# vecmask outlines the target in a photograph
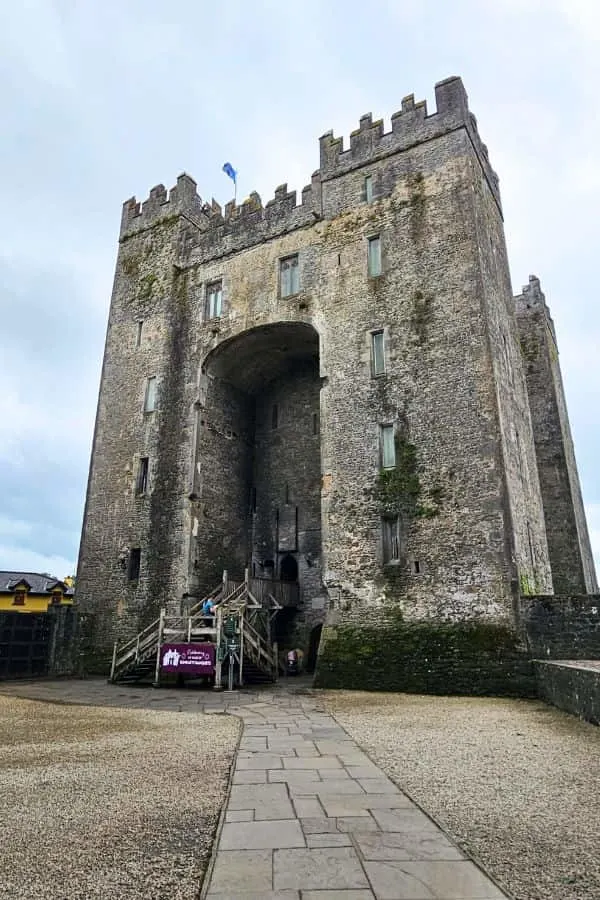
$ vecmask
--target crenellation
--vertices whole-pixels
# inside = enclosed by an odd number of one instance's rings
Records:
[[[120,234],[121,241],[132,234],[151,227],[160,221],[173,216],[182,215],[189,219],[198,227],[202,229],[207,228],[212,216],[211,206],[204,203],[197,191],[196,181],[184,172],[178,178],[175,186],[168,192],[163,184],[158,184],[150,190],[148,198],[140,204],[134,196],[124,203]]]

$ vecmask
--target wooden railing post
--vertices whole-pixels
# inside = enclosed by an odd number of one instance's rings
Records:
[[[114,677],[116,664],[117,646],[116,640],[114,643],[112,659],[111,671],[109,680],[112,682]]]
[[[222,668],[221,653],[222,631],[222,610],[217,606],[215,621],[216,629],[216,651],[215,674],[215,681],[214,690],[222,690]],[[226,573],[224,571],[224,585]]]
[[[240,635],[239,658],[239,687],[243,687],[243,670],[244,648],[244,624],[245,620],[244,609],[240,610]]]
[[[160,682],[160,655],[164,623],[165,609],[161,608],[160,612],[157,636],[156,658],[155,669],[155,676],[153,686],[158,687]]]

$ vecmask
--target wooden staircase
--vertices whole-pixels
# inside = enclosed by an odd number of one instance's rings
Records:
[[[109,681],[114,683],[131,684],[150,681],[157,686],[160,681],[160,649],[164,643],[214,643],[216,654],[215,688],[222,688],[224,673],[231,684],[258,683],[277,680],[279,666],[277,644],[271,641],[271,621],[281,606],[272,594],[261,590],[259,602],[251,589],[251,583],[247,572],[243,583],[230,582],[225,572],[222,583],[183,614],[171,614],[162,608],[159,617],[128,642],[121,645],[115,642]],[[201,611],[206,599],[211,599],[215,605],[215,614],[211,622]],[[233,625],[235,629],[236,650],[230,654],[227,633]],[[229,680],[229,666],[237,670],[237,676]]]

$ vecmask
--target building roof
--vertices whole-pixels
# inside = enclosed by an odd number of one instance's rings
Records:
[[[59,586],[63,588],[65,595],[71,596],[73,593],[73,588],[67,588],[63,581],[46,573],[41,574],[39,573],[8,571],[0,571],[0,593],[12,593],[16,585],[20,582],[24,581],[29,585],[31,593],[37,594],[50,592],[54,587]]]

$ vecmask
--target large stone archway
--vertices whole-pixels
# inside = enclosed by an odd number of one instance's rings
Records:
[[[278,577],[282,560],[292,558],[297,565],[300,599],[309,600],[321,593],[320,411],[319,336],[313,327],[304,323],[278,323],[249,330],[216,346],[205,359],[202,368],[204,402],[199,415],[196,466],[201,521],[195,537],[194,563],[199,591],[211,588],[226,568],[232,578],[239,577],[247,566],[254,578],[270,579]]]

